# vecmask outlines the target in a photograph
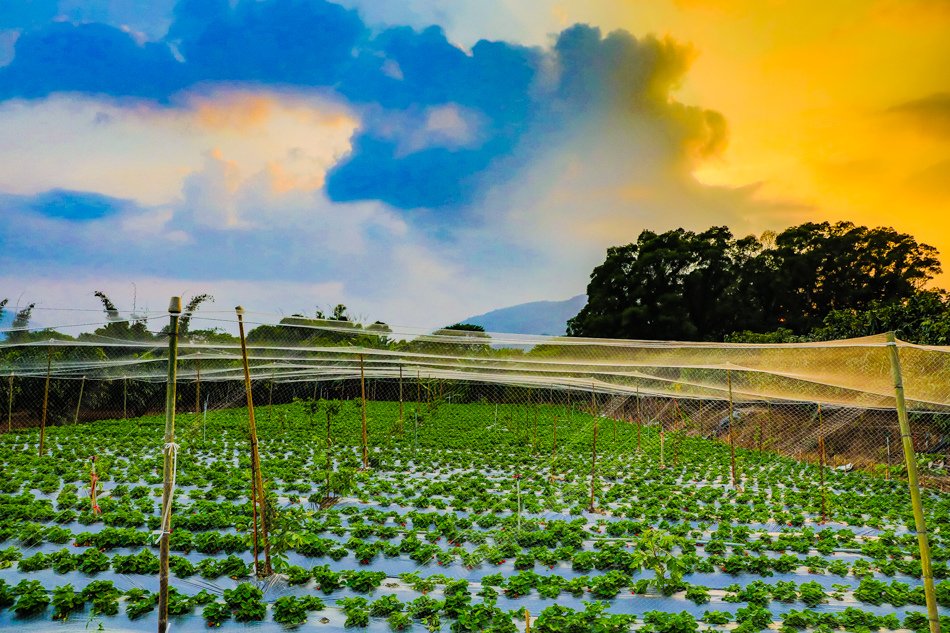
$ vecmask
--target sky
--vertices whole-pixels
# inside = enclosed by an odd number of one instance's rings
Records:
[[[517,302],[565,298],[581,293],[608,246],[633,242],[640,231],[727,225],[739,236],[824,220],[892,226],[950,254],[950,0],[499,0],[150,0],[11,0],[0,7],[0,296],[20,305],[36,301],[47,324],[73,318],[52,308],[97,308],[93,290],[104,290],[122,308],[163,310],[171,295],[213,294],[215,311],[239,304],[258,311],[309,314],[343,302],[357,318],[432,328]]]

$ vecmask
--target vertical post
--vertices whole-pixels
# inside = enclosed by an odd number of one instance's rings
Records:
[[[266,499],[261,471],[251,384],[243,319],[244,310],[240,305],[235,308],[238,319],[248,409],[251,452],[252,485],[253,503],[258,505],[260,517],[260,530],[265,556],[265,574],[270,575],[272,571],[267,529]]]
[[[12,370],[9,377],[8,386],[8,423],[7,427],[8,432],[12,430],[12,407],[13,397],[14,379],[14,375]]]
[[[658,416],[659,436],[659,451],[660,469],[665,469],[665,441],[663,416],[661,411],[661,415]]]
[[[400,364],[399,371],[399,418],[398,433],[401,437],[403,433],[404,416],[403,395],[403,368]]]
[[[525,628],[525,633],[531,633],[531,617],[529,609],[526,606],[524,610]]]
[[[52,345],[48,346],[48,362],[45,383],[41,419],[41,426],[39,444],[39,456],[43,457],[45,453],[45,431],[48,409],[48,401],[51,371]]]
[[[734,437],[734,410],[731,375],[731,370],[727,370],[727,379],[729,402],[728,415],[730,450],[732,485],[735,489],[737,485],[735,452]]]
[[[178,328],[179,316],[182,310],[180,297],[172,297],[169,307],[170,318],[168,371],[166,389],[166,409],[163,475],[163,489],[159,562],[160,566],[159,575],[158,633],[165,633],[168,627],[168,584],[169,562],[169,540],[171,529],[171,516],[173,501],[176,459],[175,430],[175,420],[177,364]]]
[[[640,453],[641,451],[641,442],[642,422],[641,399],[639,395],[639,391],[637,386],[636,395],[636,405],[637,427],[637,452]]]
[[[80,411],[86,377],[85,374],[81,380],[80,388],[75,411],[74,416],[74,424],[77,424]]]
[[[758,451],[761,453],[763,450],[764,423],[764,419],[760,414],[759,419],[759,423],[758,446]],[[766,402],[770,417],[771,407],[770,402]]]
[[[935,594],[928,536],[918,480],[915,455],[906,407],[899,354],[894,332],[889,332],[886,339],[895,393],[895,401],[907,471],[908,484],[915,521],[915,526],[918,537],[926,604],[931,633],[940,633],[940,625]]]
[[[196,359],[196,381],[195,404],[195,413],[196,417],[201,414],[200,399],[200,357]],[[200,352],[196,355],[200,356]]]
[[[362,466],[364,470],[369,468],[368,459],[368,438],[367,434],[366,403],[365,375],[364,366],[364,355],[359,354],[360,368],[361,404],[361,424],[362,446]]]
[[[97,502],[97,495],[98,477],[96,467],[96,456],[94,455],[90,457],[91,464],[90,479],[90,492],[91,510],[94,515],[102,514]]]
[[[891,468],[891,459],[890,436],[890,432],[888,432],[885,439],[886,441],[886,457],[887,463],[885,476],[886,480],[890,480]]]
[[[820,478],[821,504],[821,514],[823,524],[827,519],[827,508],[825,478],[825,448],[822,424],[823,424],[823,419],[821,405],[819,402],[817,411],[818,427],[818,440],[819,456]]]
[[[595,492],[596,470],[596,462],[597,452],[596,448],[597,444],[598,428],[598,421],[595,416],[593,424],[592,458],[592,462],[590,480],[590,500],[589,511],[592,512],[595,510]]]
[[[516,481],[517,507],[517,529],[520,535],[521,527],[522,501],[521,493],[520,480],[520,474],[516,474],[514,477]]]
[[[128,392],[127,388],[128,384],[128,380],[127,377],[123,377],[123,419],[128,419],[127,410],[127,398]]]

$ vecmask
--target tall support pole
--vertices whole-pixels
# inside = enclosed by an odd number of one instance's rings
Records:
[[[734,410],[731,375],[731,370],[727,370],[727,379],[729,402],[728,417],[730,449],[731,469],[732,487],[736,488],[737,484],[735,451],[734,438]]]
[[[593,424],[592,458],[591,472],[590,477],[590,500],[589,511],[593,512],[595,509],[596,472],[597,445],[598,427],[598,421],[595,416]]]
[[[12,430],[12,407],[13,399],[14,379],[14,375],[12,371],[9,376],[8,385],[8,406],[7,410],[8,416],[7,415],[8,420],[7,429],[8,432]]]
[[[889,332],[886,339],[895,393],[895,401],[907,471],[907,478],[919,544],[922,573],[929,624],[931,633],[940,633],[940,625],[937,607],[931,562],[929,542],[918,479],[915,454],[906,406],[900,360],[895,336],[893,332]]]
[[[127,411],[128,389],[128,380],[125,376],[123,379],[123,419],[128,419]]]
[[[641,451],[642,417],[641,406],[641,399],[640,399],[638,387],[637,386],[636,395],[636,414],[637,436],[637,452],[640,453]]]
[[[81,379],[80,388],[75,411],[74,416],[74,424],[77,424],[81,407],[82,399],[83,395],[86,376],[84,375]]]
[[[168,626],[168,609],[169,541],[171,530],[171,516],[173,501],[176,459],[175,430],[175,418],[178,340],[178,328],[179,316],[182,310],[180,297],[172,297],[169,307],[170,320],[169,335],[169,353],[166,392],[166,413],[163,473],[163,488],[159,561],[158,633],[166,633]]]
[[[664,416],[661,408],[660,415],[657,416],[659,428],[659,451],[660,469],[665,469],[665,446],[664,423]]]
[[[891,457],[890,436],[890,432],[888,432],[885,439],[886,445],[886,466],[885,479],[890,481],[891,467]]]
[[[201,412],[200,403],[201,384],[200,379],[200,358],[196,358],[196,380],[195,403],[195,415],[199,416]]]
[[[817,411],[818,429],[818,440],[819,456],[820,478],[821,504],[821,510],[822,522],[827,521],[827,507],[825,477],[825,466],[826,462],[825,453],[825,447],[823,431],[823,419],[821,405],[819,402]]]
[[[48,402],[51,373],[52,346],[48,346],[48,362],[45,383],[41,417],[41,426],[39,444],[39,456],[43,457],[45,453],[45,432],[48,410]]]
[[[400,364],[399,371],[399,415],[398,434],[402,437],[404,422],[404,407],[403,402],[404,398],[403,393],[403,368]]]
[[[361,353],[359,356],[360,366],[361,405],[361,424],[362,446],[362,465],[363,469],[368,469],[369,465],[368,460],[368,441],[366,411],[366,395],[365,380],[364,357]]]
[[[260,465],[260,461],[251,383],[243,318],[244,310],[240,305],[235,308],[238,320],[248,409],[251,450],[252,490],[253,497],[252,502],[258,506],[260,522],[260,534],[265,556],[265,568],[264,573],[268,575],[272,574],[272,570],[268,537],[267,524],[266,499]],[[260,570],[254,570],[259,574]]]

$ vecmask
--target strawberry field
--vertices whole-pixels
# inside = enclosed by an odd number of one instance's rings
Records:
[[[730,446],[722,441],[668,432],[661,442],[658,426],[615,420],[563,405],[480,404],[367,402],[370,469],[361,468],[361,412],[359,400],[312,400],[262,407],[256,423],[267,502],[271,574],[255,574],[247,409],[178,414],[176,485],[171,537],[171,622],[175,631],[225,627],[259,631],[298,630],[609,632],[927,630],[921,567],[906,481],[867,472],[844,472],[753,448],[736,449],[737,486],[732,486]],[[156,416],[48,427],[45,457],[37,457],[38,429],[15,430],[0,437],[0,627],[21,630],[155,630],[164,418]],[[940,613],[950,615],[950,542],[950,495],[924,490]]]

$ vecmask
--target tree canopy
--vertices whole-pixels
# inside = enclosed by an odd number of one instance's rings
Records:
[[[936,249],[892,228],[858,226],[849,222],[796,225],[774,236],[736,238],[727,227],[714,227],[699,233],[680,229],[659,233],[643,230],[635,243],[609,248],[605,261],[594,269],[587,291],[588,303],[568,324],[569,336],[716,341],[740,331],[750,334],[787,331],[789,336],[802,336],[824,325],[829,314],[857,313],[907,302],[924,292],[923,286],[941,271]]]

